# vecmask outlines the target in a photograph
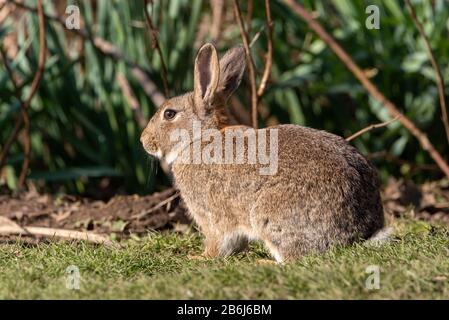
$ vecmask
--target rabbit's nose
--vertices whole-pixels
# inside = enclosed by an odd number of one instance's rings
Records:
[[[147,139],[148,135],[146,131],[143,131],[140,138],[140,142],[143,144],[145,144],[145,142]]]

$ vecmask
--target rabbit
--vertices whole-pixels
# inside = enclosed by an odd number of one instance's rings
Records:
[[[194,91],[166,100],[153,116],[141,134],[141,143],[148,154],[169,162],[175,184],[184,200],[190,214],[204,236],[204,257],[225,257],[248,248],[249,241],[262,241],[274,259],[280,263],[294,260],[306,255],[323,252],[336,245],[348,245],[356,241],[368,239],[384,227],[383,207],[381,203],[377,173],[365,157],[341,137],[327,132],[292,124],[279,125],[257,130],[244,126],[231,126],[226,105],[227,101],[240,84],[245,68],[246,53],[241,45],[228,50],[220,60],[213,44],[205,44],[198,50],[194,67]],[[172,138],[173,132],[183,130],[192,136],[192,123],[200,123],[202,130],[215,130],[224,137],[228,132],[238,129],[244,133],[250,130],[260,133],[276,132],[277,144],[269,147],[277,150],[277,171],[273,174],[260,174],[261,163],[211,163],[182,161],[180,154],[197,141],[193,139],[182,144]],[[200,139],[200,147],[206,143]]]

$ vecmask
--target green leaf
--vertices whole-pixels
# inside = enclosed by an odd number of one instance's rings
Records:
[[[424,52],[414,52],[405,57],[405,58],[402,63],[402,69],[407,72],[411,72],[410,73],[419,71],[423,65],[428,59],[428,55]]]
[[[108,167],[96,166],[98,167],[90,167],[70,168],[54,171],[44,171],[46,172],[38,171],[32,172],[29,177],[30,179],[39,180],[52,181],[71,180],[78,179],[84,177],[118,177],[122,174],[116,170],[112,168]]]
[[[404,150],[406,145],[408,141],[408,136],[404,135],[405,136],[402,136],[394,142],[391,148],[391,153],[396,156],[400,156]]]

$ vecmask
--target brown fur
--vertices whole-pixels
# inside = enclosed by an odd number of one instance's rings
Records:
[[[205,256],[227,255],[245,248],[249,240],[262,240],[277,261],[291,260],[312,252],[321,252],[337,244],[344,245],[368,238],[383,227],[384,220],[376,172],[365,158],[342,138],[326,132],[294,125],[282,125],[271,128],[278,129],[278,172],[274,175],[259,175],[259,164],[184,164],[174,160],[172,170],[175,182],[192,216],[205,236]],[[193,92],[168,100],[155,114],[142,134],[141,140],[146,150],[151,154],[165,157],[173,146],[168,133],[175,128],[191,129],[193,120],[201,121],[203,129],[218,128],[224,137],[225,131],[243,127],[229,126],[226,108],[226,101],[239,84],[243,73],[245,56],[242,47],[232,49],[219,61],[214,47],[208,43],[199,50],[195,65],[195,87]],[[163,113],[168,107],[179,111],[174,121],[163,120]]]

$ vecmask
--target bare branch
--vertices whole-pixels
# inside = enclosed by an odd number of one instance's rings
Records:
[[[118,245],[113,242],[106,236],[87,231],[79,231],[63,229],[58,229],[45,227],[41,227],[29,226],[23,227],[14,222],[6,217],[0,216],[0,235],[18,235],[37,236],[41,236],[55,238],[60,238],[76,240],[81,240],[104,245],[117,247]]]
[[[46,51],[45,30],[45,21],[42,0],[38,0],[37,6],[37,10],[39,25],[39,48],[38,67],[32,82],[29,97],[21,107],[25,133],[24,146],[24,151],[25,155],[21,171],[18,182],[18,187],[20,188],[24,186],[29,167],[31,152],[30,123],[28,109],[34,96],[36,93],[41,81],[45,66]]]
[[[449,177],[449,166],[425,134],[420,130],[416,126],[413,122],[400,112],[397,106],[383,95],[379,90],[367,77],[363,71],[331,36],[322,27],[303,6],[297,3],[293,0],[284,0],[284,3],[289,7],[305,21],[311,29],[315,31],[318,35],[334,52],[337,56],[355,76],[372,96],[377,100],[388,110],[392,117],[400,116],[399,120],[417,139],[420,143],[423,149],[427,151],[447,177]]]
[[[398,158],[398,157],[391,154],[384,150],[376,152],[367,154],[366,157],[370,160],[377,158],[382,158],[386,161],[388,161],[401,166],[406,165],[410,167],[410,175],[423,171],[441,171],[439,167],[435,164],[420,164],[412,163],[408,161]]]
[[[270,0],[265,0],[266,22],[267,33],[268,43],[267,48],[267,52],[265,56],[265,65],[264,70],[260,84],[257,92],[258,98],[262,97],[265,91],[267,83],[269,79],[271,73],[272,65],[273,47],[272,42],[272,31],[273,23],[271,15]]]
[[[247,0],[247,5],[246,24],[246,29],[248,34],[250,34],[252,30],[252,22],[254,10],[254,0]]]
[[[161,72],[164,89],[165,97],[168,98],[169,96],[169,91],[167,77],[167,71],[162,52],[160,46],[158,36],[158,32],[154,26],[152,19],[149,13],[148,12],[148,4],[152,1],[150,0],[144,0],[144,11],[148,26],[149,26],[152,38],[152,42],[153,46],[156,50],[159,56],[161,65]]]
[[[249,45],[248,34],[245,28],[243,21],[241,12],[239,7],[238,0],[233,0],[234,15],[238,23],[243,44],[247,58],[248,64],[250,82],[251,98],[251,106],[252,126],[257,129],[258,125],[257,116],[257,111],[258,99],[256,81],[256,76],[254,63],[251,54]]]
[[[42,0],[38,0],[37,6],[37,10],[39,25],[39,48],[38,67],[32,82],[29,96],[22,107],[22,115],[24,124],[25,136],[24,149],[25,157],[22,166],[21,172],[19,177],[18,186],[19,188],[23,187],[25,182],[28,171],[30,161],[31,153],[30,125],[28,109],[35,94],[36,93],[41,81],[45,66],[46,51],[45,30],[45,20],[43,8]]]
[[[153,207],[140,213],[136,215],[132,216],[132,218],[139,220],[143,218],[151,213],[169,203],[175,199],[179,197],[180,193],[178,192],[175,193],[175,194],[162,201]]]
[[[20,92],[21,90],[20,86],[17,82],[15,76],[11,67],[9,64],[7,54],[3,47],[3,46],[0,45],[0,52],[2,59],[4,63],[5,68],[12,83],[14,88],[14,93],[16,97],[20,102],[21,100]]]
[[[0,155],[0,168],[2,168],[6,161],[7,156],[11,147],[18,135],[23,124],[25,130],[24,147],[24,160],[19,178],[18,187],[23,187],[26,177],[28,171],[31,153],[30,128],[28,109],[39,86],[45,66],[45,54],[46,50],[45,35],[45,23],[43,13],[42,1],[40,0],[38,2],[37,12],[39,17],[39,37],[40,49],[38,61],[38,66],[31,84],[30,93],[27,99],[24,102],[21,97],[21,87],[16,81],[12,70],[9,64],[6,52],[0,47],[0,52],[7,72],[15,90],[15,96],[20,101],[21,113],[19,117],[16,121],[15,126],[2,149],[2,153]]]
[[[149,78],[148,77],[146,73],[143,69],[134,67],[135,68],[131,68],[131,73],[134,77],[139,83],[146,94],[152,100],[154,105],[158,108],[161,104],[162,105],[165,100],[164,96],[159,90],[153,81]]]
[[[354,134],[346,138],[346,141],[351,141],[361,135],[373,129],[384,127],[394,122],[400,118],[400,116],[396,116],[396,117],[387,121],[380,123],[371,125],[362,129]]]
[[[0,170],[4,165],[6,161],[7,156],[12,145],[16,139],[19,133],[23,123],[22,112],[17,119],[14,127],[10,135],[3,146],[0,155]],[[24,103],[21,97],[21,88],[17,83],[15,79],[14,74],[9,64],[8,60],[7,55],[2,46],[0,46],[0,53],[9,77],[13,85],[14,89],[14,93],[19,102],[21,106],[25,104]]]
[[[224,0],[210,0],[210,3],[212,11],[212,21],[210,30],[211,37],[216,44],[219,40],[221,35],[221,30],[223,17],[225,2]]]
[[[3,167],[6,161],[7,156],[12,145],[16,139],[19,133],[23,123],[23,120],[22,113],[16,121],[15,126],[13,130],[3,146],[0,156],[0,169]]]
[[[138,101],[133,93],[128,81],[127,81],[126,77],[122,73],[118,73],[117,78],[118,84],[125,98],[133,111],[136,122],[138,123],[141,128],[145,127],[147,122],[145,119],[141,110],[141,107]]]
[[[449,144],[449,123],[446,103],[444,90],[445,86],[441,71],[437,63],[428,39],[424,31],[424,29],[421,23],[418,19],[412,6],[409,0],[404,0],[407,7],[411,17],[419,32],[424,41],[425,47],[430,60],[432,66],[436,75],[437,86],[438,88],[440,105],[442,117],[442,121],[445,129],[447,140]]]
[[[258,39],[263,31],[265,30],[266,26],[267,25],[263,25],[259,30],[254,36],[249,45],[249,46],[251,49],[254,44]]]

